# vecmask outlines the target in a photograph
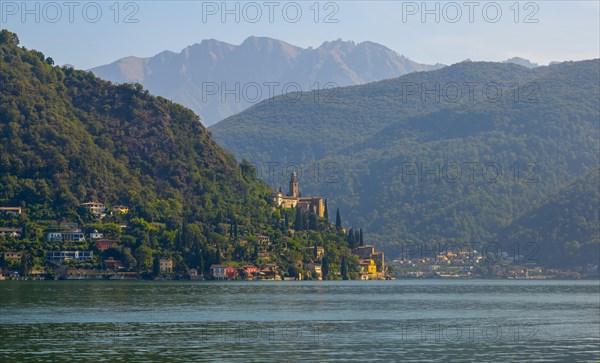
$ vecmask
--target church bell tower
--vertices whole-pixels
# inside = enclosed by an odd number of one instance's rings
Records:
[[[292,172],[291,177],[289,183],[289,192],[288,196],[293,197],[298,197],[299,193],[299,190],[297,176],[296,172]]]

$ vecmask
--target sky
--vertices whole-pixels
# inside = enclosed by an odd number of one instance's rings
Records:
[[[600,0],[586,1],[350,1],[146,1],[69,1],[12,1],[0,0],[0,27],[17,33],[23,46],[41,51],[55,60],[56,64],[70,64],[82,70],[109,63],[126,56],[148,57],[165,50],[179,52],[186,47],[206,39],[215,39],[238,45],[249,36],[264,36],[279,39],[301,47],[317,47],[326,41],[341,39],[358,42],[369,41],[379,43],[419,63],[436,64],[453,64],[469,58],[474,61],[499,61],[518,56],[542,65],[551,62],[600,58]]]

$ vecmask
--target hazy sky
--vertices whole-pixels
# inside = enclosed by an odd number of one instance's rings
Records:
[[[164,50],[180,51],[187,46],[211,38],[238,44],[251,35],[277,38],[302,47],[318,47],[322,42],[339,39],[380,43],[418,62],[452,64],[465,59],[498,61],[518,56],[543,64],[554,61],[600,58],[600,1],[454,1],[415,1],[255,1],[68,1],[0,1],[0,18],[1,26],[17,33],[23,46],[40,50],[59,64],[71,63],[78,68],[87,68],[108,63],[125,56],[133,55],[147,57]]]

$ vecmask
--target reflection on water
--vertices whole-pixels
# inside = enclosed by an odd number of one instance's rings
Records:
[[[338,282],[238,282],[234,283],[180,282],[71,281],[63,282],[0,282],[0,362],[75,361],[139,362],[146,361],[214,361],[218,362],[313,361],[359,362],[372,360],[409,362],[414,361],[472,362],[493,361],[550,361],[589,362],[600,360],[600,285],[598,281],[469,281],[400,280],[396,281]]]

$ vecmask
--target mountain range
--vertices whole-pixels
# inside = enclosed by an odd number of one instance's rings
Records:
[[[416,63],[384,46],[373,42],[358,43],[340,40],[325,42],[317,48],[302,48],[276,39],[251,36],[238,46],[212,39],[187,47],[179,53],[164,51],[150,58],[126,57],[109,64],[91,68],[93,73],[103,79],[118,83],[131,82],[140,83],[153,94],[165,97],[190,108],[201,117],[203,124],[210,125],[265,99],[293,91],[306,91],[362,84],[400,76],[411,72],[432,70],[442,68],[442,64],[430,65]]]

